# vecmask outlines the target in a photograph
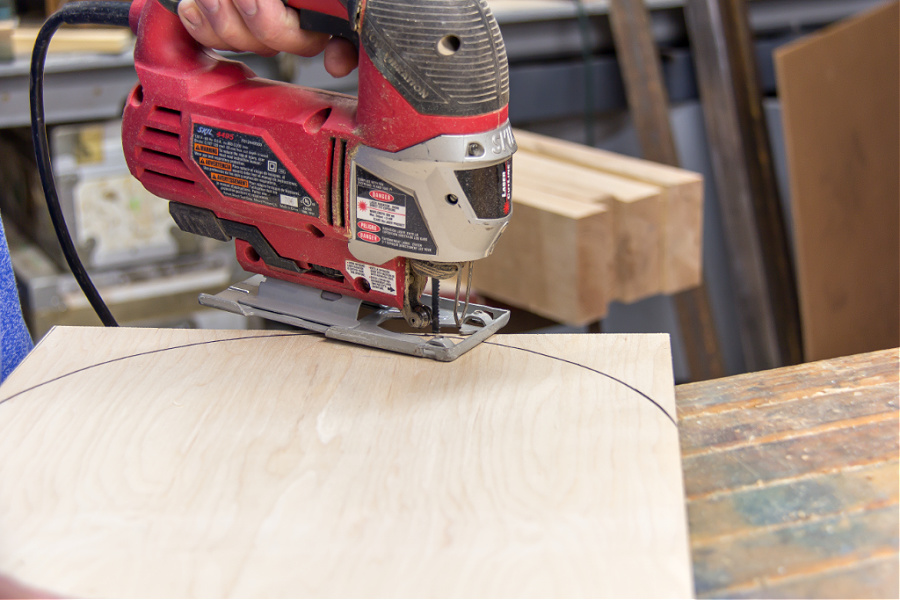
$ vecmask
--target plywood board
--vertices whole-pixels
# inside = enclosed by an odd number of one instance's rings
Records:
[[[305,333],[59,328],[49,333],[0,390],[0,571],[40,588],[84,597],[343,596],[490,597],[539,596],[688,597],[692,590],[668,337],[664,335],[497,336],[451,364],[442,364],[339,343]]]
[[[868,13],[832,27],[780,49],[776,54],[779,95],[782,103],[791,192],[804,353],[808,361],[900,346],[900,185],[897,168],[900,163],[900,63],[898,58],[900,10],[896,1]]]

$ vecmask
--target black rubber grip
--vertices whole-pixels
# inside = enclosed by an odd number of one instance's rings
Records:
[[[364,49],[374,64],[385,77],[417,111],[423,114],[447,116],[473,116],[496,111],[507,105],[509,98],[509,81],[507,57],[499,27],[485,0],[367,0],[360,35]]]
[[[326,33],[330,35],[344,38],[351,42],[358,48],[359,44],[359,40],[357,32],[353,30],[351,25],[347,20],[340,18],[304,9],[299,11],[300,25],[301,29],[308,31],[314,31]]]

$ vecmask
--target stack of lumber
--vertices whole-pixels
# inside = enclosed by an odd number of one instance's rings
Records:
[[[698,286],[701,280],[701,256],[703,181],[696,173],[519,130],[514,133],[520,150],[514,156],[513,194],[514,208],[511,222],[490,257],[477,263],[473,282],[479,293],[565,324],[582,325],[603,318],[611,301],[632,302],[659,294],[670,294]]]

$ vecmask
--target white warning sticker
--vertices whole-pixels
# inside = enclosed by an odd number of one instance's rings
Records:
[[[358,197],[357,206],[357,218],[402,229],[406,229],[406,207],[404,198],[398,198],[389,202],[384,202],[364,197]]]
[[[396,294],[396,273],[391,270],[349,260],[345,260],[345,269],[352,277],[365,279],[369,284],[371,290],[384,293],[392,294]]]

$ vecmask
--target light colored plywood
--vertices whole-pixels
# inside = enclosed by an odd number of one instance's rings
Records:
[[[700,285],[702,274],[703,179],[700,174],[662,164],[610,152],[555,138],[517,129],[515,135],[519,148],[528,152],[554,158],[589,169],[658,186],[662,197],[662,241],[660,245],[662,280],[661,290],[666,293],[674,293]]]
[[[514,212],[513,219],[490,257],[477,262],[474,270],[473,285],[480,292],[490,297],[557,321],[581,325],[599,320],[606,314],[616,280],[613,214],[604,204],[591,204],[529,189],[517,184],[513,191]]]
[[[659,187],[588,169],[560,160],[531,153],[520,149],[514,157],[514,186],[565,196],[570,199],[604,204],[613,212],[616,254],[615,265],[616,279],[612,286],[615,290],[615,298],[625,302],[630,302],[660,293],[662,279],[661,258],[663,207]]]
[[[32,585],[76,596],[455,596],[541,596],[688,597],[692,591],[668,336],[660,335],[497,336],[453,363],[445,364],[386,353],[296,333],[58,328],[51,332],[0,389],[0,571]]]

